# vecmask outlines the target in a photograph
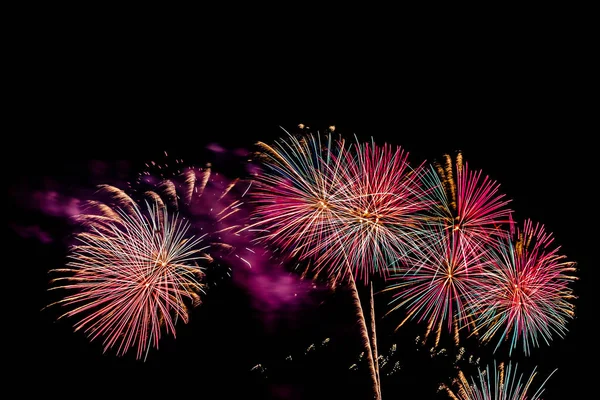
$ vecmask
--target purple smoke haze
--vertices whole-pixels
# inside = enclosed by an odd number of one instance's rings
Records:
[[[261,313],[267,329],[279,317],[293,318],[292,310],[298,310],[308,303],[316,302],[315,297],[326,289],[310,281],[301,279],[299,274],[287,270],[281,261],[268,249],[256,244],[256,238],[252,232],[241,230],[248,223],[252,205],[249,201],[248,193],[252,190],[252,181],[232,178],[219,172],[219,167],[205,164],[194,164],[165,152],[164,158],[146,163],[147,170],[140,173],[139,178],[130,189],[133,193],[141,194],[148,190],[155,190],[162,194],[161,183],[165,178],[173,182],[178,191],[180,215],[188,219],[195,234],[201,235],[206,234],[205,241],[211,242],[210,255],[218,263],[223,263],[230,266],[233,282],[249,294],[252,307]],[[213,143],[206,147],[216,158],[215,164],[236,165],[240,163],[246,163],[249,151],[237,148],[229,150],[220,145]],[[196,181],[193,199],[189,204],[185,200],[185,171],[193,171]],[[206,183],[201,183],[208,176]]]
[[[9,188],[9,195],[23,218],[16,218],[11,225],[13,231],[23,238],[36,240],[44,244],[65,241],[64,232],[61,228],[67,226],[72,226],[73,217],[84,212],[85,200],[94,198],[98,184],[105,183],[120,185],[125,185],[125,179],[130,170],[130,162],[122,160],[110,162],[98,160],[90,160],[69,170],[65,173],[45,177],[38,182],[25,178]],[[74,182],[83,181],[80,185]]]
[[[276,316],[299,308],[304,304],[315,301],[313,296],[325,289],[308,280],[302,280],[298,274],[289,271],[270,250],[255,244],[255,237],[251,232],[245,231],[239,232],[243,226],[247,225],[252,206],[248,200],[248,194],[252,189],[252,182],[247,180],[239,180],[232,186],[233,180],[216,171],[211,171],[209,180],[200,196],[196,196],[197,200],[191,203],[185,215],[189,217],[193,226],[201,228],[203,232],[207,233],[210,240],[234,247],[228,251],[221,251],[218,245],[213,247],[213,257],[220,257],[232,266],[232,276],[235,283],[246,290],[251,296],[253,307],[263,313],[267,323]],[[241,149],[234,149],[228,155],[234,157],[247,157],[248,152]],[[219,154],[227,157],[225,148],[219,147]],[[236,212],[231,213],[231,204],[237,204]],[[201,180],[203,175],[196,169],[197,180]],[[219,232],[216,236],[213,232]]]
[[[47,215],[55,217],[64,217],[69,218],[81,213],[81,199],[76,198],[61,194],[55,191],[36,191],[31,196],[30,207]]]
[[[48,244],[61,241],[63,233],[58,228],[72,217],[81,212],[81,201],[77,198],[67,195],[61,194],[55,190],[35,190],[30,192],[21,189],[11,193],[19,208],[26,213],[29,217],[22,220],[17,219],[10,224],[13,231],[22,238],[36,240],[43,244]],[[37,218],[32,220],[31,215],[38,215],[45,218]],[[57,225],[56,219],[60,221]]]
[[[221,153],[226,152],[226,149],[220,145],[216,143],[211,143],[206,146],[207,149],[215,153]]]
[[[42,230],[42,228],[36,225],[24,226],[17,225],[12,223],[13,230],[20,236],[26,239],[33,238],[44,244],[48,244],[54,241],[50,234]]]

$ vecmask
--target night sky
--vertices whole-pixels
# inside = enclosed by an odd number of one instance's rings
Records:
[[[232,152],[236,149],[254,150],[256,141],[270,142],[284,134],[281,127],[294,131],[300,122],[321,131],[333,124],[344,137],[402,145],[414,165],[461,149],[469,165],[496,180],[511,202],[517,221],[530,218],[545,225],[570,261],[577,261],[579,281],[574,284],[577,317],[569,323],[567,337],[535,349],[527,359],[517,351],[513,358],[526,375],[538,364],[538,385],[555,367],[559,369],[547,383],[545,399],[581,398],[592,385],[587,373],[594,343],[590,339],[592,312],[592,254],[597,205],[590,188],[590,141],[584,139],[580,116],[587,111],[576,106],[566,89],[554,90],[539,80],[524,85],[505,77],[466,86],[456,83],[442,87],[432,84],[398,101],[386,102],[367,111],[352,100],[359,95],[323,87],[321,91],[303,93],[302,85],[285,87],[276,93],[259,95],[260,84],[202,91],[202,84],[185,90],[185,79],[161,79],[150,85],[153,73],[137,79],[133,70],[123,74],[95,75],[62,73],[58,80],[40,79],[39,111],[29,116],[17,138],[19,158],[11,162],[8,203],[10,251],[20,254],[18,265],[23,287],[19,292],[28,309],[25,325],[15,327],[23,344],[19,362],[30,383],[22,387],[24,393],[41,388],[47,397],[79,398],[89,396],[168,396],[172,398],[263,398],[268,399],[369,398],[369,378],[364,363],[354,370],[362,348],[348,290],[322,288],[303,295],[302,304],[269,311],[253,308],[252,292],[227,278],[209,290],[202,305],[192,311],[189,324],[178,324],[177,338],[163,337],[159,350],[151,350],[146,362],[136,360],[133,351],[119,358],[110,350],[103,354],[101,343],[90,343],[81,332],[73,332],[70,319],[57,321],[57,309],[40,310],[52,299],[48,292],[49,270],[64,265],[72,226],[59,210],[49,211],[32,200],[36,193],[58,192],[60,203],[92,191],[97,184],[122,182],[138,172],[145,162],[161,157],[164,150],[198,166],[208,162],[231,178],[244,174],[243,160],[236,161],[205,148],[213,142]],[[449,383],[455,372],[451,360],[455,350],[449,343],[447,355],[431,357],[428,346],[417,345],[414,339],[425,331],[425,325],[412,322],[393,333],[401,314],[385,315],[390,297],[384,293],[375,295],[379,354],[386,354],[394,343],[397,349],[385,370],[398,360],[399,370],[381,378],[383,399],[442,399],[448,396],[436,392],[440,383]],[[484,365],[493,362],[492,347],[466,341],[464,348]],[[509,362],[508,352],[502,347],[494,358]],[[465,362],[462,369],[469,376],[477,369]]]

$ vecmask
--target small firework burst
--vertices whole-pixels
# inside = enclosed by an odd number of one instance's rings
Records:
[[[445,384],[440,385],[440,390],[445,391],[452,400],[541,400],[541,397],[545,390],[544,386],[548,380],[556,371],[555,369],[538,388],[533,394],[533,381],[537,374],[536,369],[532,372],[530,376],[524,380],[523,374],[517,374],[517,364],[513,367],[510,363],[506,369],[503,362],[497,367],[494,361],[494,369],[491,374],[489,366],[484,370],[479,370],[477,379],[473,378],[469,381],[461,370],[458,372],[458,376],[453,382],[451,387]]]

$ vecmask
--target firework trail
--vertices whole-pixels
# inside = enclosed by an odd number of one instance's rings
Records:
[[[269,172],[257,175],[257,184],[254,193],[257,205],[255,213],[258,222],[246,228],[261,232],[261,239],[283,248],[301,260],[315,257],[317,274],[322,270],[324,264],[321,260],[319,252],[336,246],[339,240],[335,233],[340,231],[340,207],[336,206],[340,199],[339,190],[345,183],[343,178],[345,166],[340,163],[345,160],[344,154],[347,150],[344,141],[340,138],[334,142],[331,134],[325,138],[325,146],[320,135],[310,135],[298,138],[289,134],[287,140],[279,140],[273,147],[263,143],[258,144],[263,151],[258,155]],[[369,336],[354,277],[342,270],[349,282],[354,304],[357,310],[361,335],[367,352],[374,393],[379,399],[379,390],[375,372],[374,359],[369,340]],[[339,278],[339,270],[333,274],[334,286]],[[343,264],[350,270],[348,261]]]
[[[436,161],[422,181],[427,189],[425,195],[432,205],[430,222],[440,225],[446,229],[460,232],[460,241],[465,241],[472,246],[478,244],[495,246],[498,238],[508,238],[508,231],[513,229],[512,211],[506,207],[510,203],[500,191],[500,185],[486,176],[482,178],[482,171],[470,171],[467,162],[463,163],[463,155],[459,152],[453,161],[450,155],[445,155],[443,164]]]
[[[360,331],[367,354],[367,359],[373,385],[373,389],[377,399],[381,398],[380,380],[379,380],[377,375],[376,358],[370,338],[359,295],[353,275],[350,272],[349,276],[351,291],[353,299],[353,304],[355,305],[359,319]],[[373,336],[375,331],[373,329]]]
[[[400,309],[408,310],[406,318],[398,325],[397,330],[409,319],[415,319],[419,322],[427,321],[427,328],[424,342],[431,332],[435,332],[434,348],[438,346],[444,325],[453,336],[455,344],[459,345],[459,329],[469,326],[468,305],[479,295],[473,290],[484,275],[482,261],[486,259],[486,249],[478,245],[472,245],[459,239],[460,232],[452,230],[446,230],[438,226],[431,228],[431,232],[416,242],[420,245],[405,267],[396,269],[396,273],[390,280],[390,284],[383,290],[393,292],[392,309],[387,313]]]
[[[521,340],[525,355],[529,355],[532,346],[538,348],[541,340],[548,345],[554,334],[563,338],[567,331],[566,324],[574,315],[573,294],[568,285],[577,278],[572,275],[576,270],[575,263],[567,261],[564,256],[559,254],[560,247],[553,246],[553,236],[547,233],[543,225],[533,224],[531,220],[526,220],[522,231],[518,230],[512,239],[501,242],[494,250],[483,280],[479,286],[477,301],[472,303],[472,312],[478,316],[476,323],[482,341],[490,341],[495,335],[500,336],[496,350],[504,340],[510,340],[510,353]]]
[[[472,377],[470,383],[461,371],[458,372],[458,376],[451,385],[457,388],[453,390],[445,384],[440,385],[440,389],[446,392],[452,400],[540,400],[544,390],[544,386],[548,380],[556,371],[555,369],[538,388],[533,394],[531,394],[533,381],[537,374],[536,368],[529,377],[524,380],[523,374],[517,374],[517,365],[513,367],[510,363],[505,371],[504,363],[501,363],[497,369],[494,361],[494,375],[492,380],[490,377],[490,367],[486,367],[485,371],[479,370],[477,380]]]
[[[381,382],[380,378],[379,367],[379,360],[380,358],[378,354],[376,330],[374,301],[373,290],[373,286],[371,282],[370,289],[370,294],[369,298],[370,302],[370,320],[371,324],[370,326],[371,332],[370,342],[371,342],[373,358],[375,360],[374,365],[375,373],[377,382]],[[379,397],[381,397],[381,392],[379,387]]]
[[[77,244],[72,247],[66,268],[50,271],[63,275],[51,281],[51,290],[65,289],[71,293],[55,303],[72,309],[60,317],[78,317],[74,331],[83,330],[92,341],[103,336],[104,352],[116,346],[118,355],[124,355],[132,346],[137,348],[136,355],[138,359],[152,347],[158,348],[162,328],[175,337],[175,325],[178,319],[188,322],[188,309],[186,304],[193,306],[200,304],[200,295],[203,291],[203,284],[199,282],[204,273],[197,263],[207,259],[199,246],[201,239],[188,235],[189,223],[175,215],[169,214],[166,208],[158,203],[147,202],[145,210],[120,189],[110,186],[103,186],[101,190],[111,195],[116,205],[112,206],[96,201],[90,202],[90,213],[78,215],[86,230],[76,236]]]
[[[253,193],[256,205],[255,222],[246,228],[261,232],[261,239],[281,248],[300,260],[308,260],[317,277],[323,270],[334,284],[338,281],[348,281],[352,292],[368,357],[375,393],[380,398],[377,369],[375,365],[376,353],[374,321],[369,335],[356,284],[356,278],[368,284],[371,274],[387,276],[389,267],[411,253],[419,225],[420,213],[428,209],[421,190],[422,165],[412,169],[407,162],[408,154],[399,147],[379,146],[373,142],[348,146],[343,138],[333,139],[331,127],[323,139],[318,133],[296,137],[288,133],[287,139],[281,139],[272,146],[262,143],[260,156],[266,171],[256,176],[257,185]]]

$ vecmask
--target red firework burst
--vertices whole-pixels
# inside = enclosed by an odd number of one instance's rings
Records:
[[[560,247],[553,246],[553,236],[540,224],[533,224],[531,220],[526,220],[522,231],[518,230],[511,240],[506,240],[494,248],[484,278],[476,291],[480,294],[472,305],[472,313],[478,316],[476,322],[482,341],[488,341],[496,336],[500,337],[496,348],[505,340],[510,340],[510,353],[521,341],[525,355],[530,353],[531,347],[539,347],[540,340],[548,344],[554,335],[564,337],[567,331],[566,324],[574,316],[573,293],[569,285],[574,279],[575,263],[566,260],[565,256],[559,254]]]

